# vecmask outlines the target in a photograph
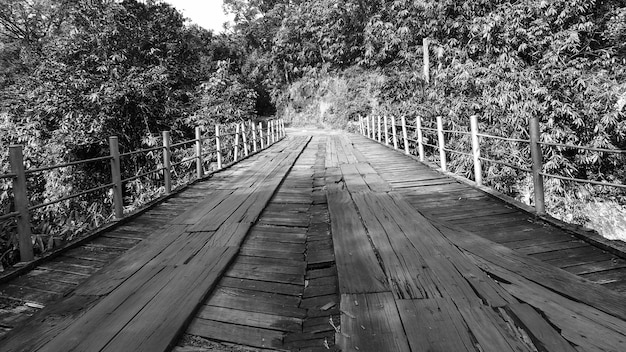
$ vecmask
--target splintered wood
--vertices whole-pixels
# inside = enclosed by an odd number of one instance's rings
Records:
[[[360,136],[336,135],[328,143],[327,164],[332,166],[327,173],[327,191],[341,296],[341,330],[337,334],[337,343],[344,351],[626,351],[626,311],[622,296],[554,267],[513,251],[449,222],[462,219],[469,224],[473,213],[480,219],[500,214],[517,216],[516,210],[495,201],[482,208],[473,203],[484,201],[485,195],[421,165],[411,166],[390,163],[390,159],[416,163]],[[427,211],[428,219],[418,209],[435,209],[438,202],[458,203],[459,199],[468,199],[467,205],[435,215]],[[339,155],[358,150],[358,155]],[[561,248],[576,248],[581,246],[570,244]]]

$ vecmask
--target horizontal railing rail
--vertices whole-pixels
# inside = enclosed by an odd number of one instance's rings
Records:
[[[470,116],[470,131],[443,129],[443,119],[440,115],[436,117],[436,128],[426,127],[422,117],[415,118],[415,125],[408,125],[405,115],[400,117],[400,124],[396,123],[396,117],[378,116],[359,117],[359,132],[363,135],[376,141],[391,146],[392,140],[394,149],[399,149],[399,144],[403,144],[405,154],[410,155],[417,155],[420,161],[425,161],[426,157],[425,147],[431,148],[439,152],[438,159],[440,167],[443,171],[447,171],[447,153],[458,154],[472,158],[474,168],[473,172],[474,180],[477,185],[483,185],[482,162],[494,163],[532,174],[534,190],[534,201],[535,211],[541,215],[545,214],[545,207],[543,177],[548,177],[568,181],[622,189],[626,189],[626,184],[575,178],[543,172],[543,155],[541,146],[548,146],[560,148],[569,148],[615,154],[626,154],[626,150],[574,145],[570,144],[541,141],[539,133],[539,123],[537,118],[530,118],[528,133],[529,139],[498,136],[479,132],[477,116]],[[481,155],[481,138],[485,140],[498,140],[503,142],[528,144],[530,148],[530,169],[525,165],[517,165],[501,160],[497,160]],[[453,149],[446,145],[446,134],[458,134],[471,137],[471,151]],[[429,143],[431,138],[438,144]],[[413,138],[409,137],[409,131],[413,133]],[[411,143],[415,146],[412,150]]]
[[[205,157],[215,156],[217,170],[234,163],[251,154],[268,147],[285,137],[284,121],[280,119],[272,119],[255,123],[250,121],[224,125],[215,125],[214,130],[202,135],[200,127],[195,127],[195,139],[171,143],[170,131],[162,132],[162,145],[121,153],[119,151],[118,137],[109,137],[109,155],[100,157],[26,169],[24,162],[23,147],[19,145],[10,146],[10,161],[11,171],[0,175],[0,180],[8,180],[12,181],[13,204],[10,208],[16,210],[0,215],[0,221],[17,220],[17,235],[21,261],[25,262],[34,260],[30,212],[92,193],[108,189],[112,191],[113,214],[117,220],[125,217],[122,191],[124,184],[154,174],[163,173],[165,195],[172,193],[172,173],[175,167],[196,161],[196,180],[205,176]],[[111,182],[80,191],[60,198],[38,204],[30,204],[28,193],[28,178],[38,173],[100,161],[110,161],[110,178]],[[162,166],[122,179],[121,158],[151,153],[155,151],[162,151]],[[174,149],[188,151],[178,156],[173,154]],[[209,150],[205,151],[208,143]]]

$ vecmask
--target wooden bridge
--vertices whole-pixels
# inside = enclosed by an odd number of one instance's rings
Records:
[[[475,187],[361,135],[333,132],[290,131],[287,137],[271,147],[178,192],[134,217],[47,261],[28,273],[0,285],[0,325],[6,331],[0,342],[0,351],[215,351],[235,350],[231,344],[274,350],[319,351],[626,351],[626,253],[615,247],[536,216],[496,194]]]

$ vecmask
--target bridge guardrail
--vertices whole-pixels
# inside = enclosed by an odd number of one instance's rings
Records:
[[[112,194],[113,213],[116,219],[121,219],[125,216],[122,192],[125,183],[153,174],[162,173],[164,185],[165,195],[172,193],[172,173],[176,167],[196,161],[195,179],[203,178],[205,163],[215,161],[219,170],[234,164],[244,157],[268,147],[285,137],[284,121],[279,118],[255,123],[251,121],[225,125],[215,125],[215,132],[203,135],[200,127],[195,127],[195,139],[171,143],[170,131],[162,131],[162,145],[123,153],[119,152],[118,138],[114,136],[109,138],[109,155],[90,159],[81,160],[35,168],[26,169],[24,163],[23,147],[19,145],[9,146],[11,172],[0,175],[0,180],[12,180],[13,211],[0,215],[0,221],[7,221],[13,219],[17,220],[17,238],[20,254],[20,261],[25,262],[34,260],[33,242],[30,215],[33,211],[88,194],[111,188]],[[111,169],[111,182],[40,204],[31,205],[28,195],[28,185],[27,176],[56,169],[102,161],[110,161]],[[159,151],[163,153],[163,161],[161,167],[122,179],[121,158]],[[189,151],[190,155],[172,163],[172,149],[183,147],[191,144],[191,148],[182,148]],[[222,129],[231,130],[235,127],[235,132],[221,134]],[[207,160],[205,157],[215,155]]]
[[[540,215],[545,215],[544,185],[543,177],[548,177],[574,182],[626,189],[626,184],[615,183],[575,178],[543,172],[543,155],[541,146],[578,149],[618,154],[626,154],[626,150],[601,148],[560,143],[546,142],[540,140],[539,123],[536,117],[530,119],[528,129],[529,139],[523,139],[491,135],[479,132],[477,116],[470,116],[469,131],[453,130],[447,130],[443,128],[443,120],[442,116],[437,116],[435,127],[425,127],[423,117],[416,116],[414,127],[407,124],[405,115],[400,117],[401,122],[397,126],[395,117],[379,116],[359,117],[359,132],[363,135],[384,144],[391,146],[389,135],[391,133],[394,148],[398,150],[398,144],[402,141],[406,155],[418,155],[420,162],[426,159],[425,146],[438,151],[438,159],[440,167],[443,171],[447,171],[447,153],[461,154],[472,158],[474,182],[478,185],[483,185],[483,177],[482,162],[499,164],[532,174],[534,191],[534,205],[536,213]],[[531,169],[521,166],[481,156],[481,138],[499,140],[512,143],[521,143],[528,144],[530,148],[530,159]],[[446,134],[461,134],[471,136],[471,151],[465,151],[446,148]],[[412,131],[416,138],[409,138],[409,131]],[[412,142],[417,148],[417,152],[410,148]],[[437,144],[428,143],[431,139],[436,140]],[[401,128],[401,133],[397,132],[397,127]],[[389,125],[392,127],[390,132]]]

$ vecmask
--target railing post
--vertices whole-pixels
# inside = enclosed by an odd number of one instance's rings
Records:
[[[532,163],[532,169],[534,189],[535,210],[538,215],[542,215],[546,214],[545,207],[543,177],[541,174],[542,170],[542,155],[540,143],[540,131],[538,118],[534,116],[531,117],[529,122],[530,126],[530,144]]]
[[[423,139],[423,135],[421,125],[422,125],[421,116],[417,116],[416,119],[416,129],[418,144],[418,152],[420,161],[424,162],[425,161],[425,157]]]
[[[388,119],[387,115],[384,115],[383,119],[384,121],[384,129],[385,141],[385,145],[389,145],[389,138],[388,123]]]
[[[476,115],[472,115],[470,118],[471,135],[472,143],[472,150],[474,169],[474,173],[475,181],[478,186],[482,185],[482,167],[480,157],[480,147],[478,133],[478,119]]]
[[[235,138],[234,149],[234,155],[233,160],[235,163],[238,159],[239,150],[239,146],[240,136],[239,137],[240,131],[240,126],[237,122],[236,124]]]
[[[30,218],[28,206],[29,202],[28,199],[27,186],[23,158],[23,153],[22,146],[17,145],[9,146],[10,152],[10,160],[11,172],[16,175],[13,181],[13,188],[15,211],[20,214],[17,218],[18,241],[20,253],[20,261],[25,262],[34,260],[31,229],[30,224]]]
[[[222,169],[222,152],[221,148],[220,131],[220,125],[216,123],[215,128],[216,148],[217,168],[218,170]]]
[[[401,117],[402,131],[404,144],[405,154],[408,155],[410,154],[409,148],[407,131],[406,124],[406,119],[404,115],[401,115]]]
[[[445,141],[443,129],[443,125],[442,118],[441,116],[437,116],[437,126],[438,142],[438,146],[440,157],[440,164],[441,168],[443,171],[447,171],[447,167],[445,149]]]
[[[364,131],[363,118],[362,116],[359,116],[359,134],[364,135]]]
[[[376,121],[375,123],[376,118],[373,114],[371,118],[372,133],[371,138],[372,140],[376,140]]]
[[[392,134],[394,149],[398,149],[398,141],[397,134],[396,121],[394,116],[392,114],[391,119]]]
[[[268,148],[271,144],[271,129],[270,125],[271,120],[267,120],[266,123],[267,133],[266,131],[267,137],[267,146]]]
[[[271,120],[270,122],[271,128],[271,135],[272,143],[273,145],[276,141],[276,137],[275,133],[276,131],[275,124],[275,120]]]
[[[371,132],[370,123],[370,119],[369,117],[365,117],[366,124],[367,136],[369,138],[371,138]]]
[[[118,137],[114,136],[109,137],[109,144],[111,160],[110,159],[112,181],[113,185],[112,189],[113,193],[113,197],[114,213],[117,219],[123,219],[123,202],[122,189],[121,166],[119,148],[119,144]]]
[[[167,194],[171,193],[171,153],[170,144],[171,146],[170,137],[170,131],[163,131],[163,159],[164,175],[165,193]]]
[[[265,141],[263,135],[263,129],[262,122],[259,122],[259,126],[258,130],[259,134],[260,144],[261,149],[264,149],[265,147]]]
[[[195,144],[196,154],[196,165],[197,177],[198,179],[202,178],[204,174],[203,167],[202,144],[202,137],[201,130],[199,126],[195,126],[195,136],[196,140]]]
[[[245,122],[242,122],[241,125],[241,133],[243,141],[243,143],[244,155],[247,156],[249,155],[248,148],[248,144],[245,126]]]
[[[281,129],[282,133],[282,137],[286,137],[286,131],[285,127],[284,120],[282,117],[280,120]]]
[[[379,143],[382,142],[381,133],[381,117],[380,115],[376,116],[378,117],[378,132],[377,139]]]
[[[252,121],[250,121],[252,137],[253,152],[256,153],[257,151],[257,139],[256,124]]]

